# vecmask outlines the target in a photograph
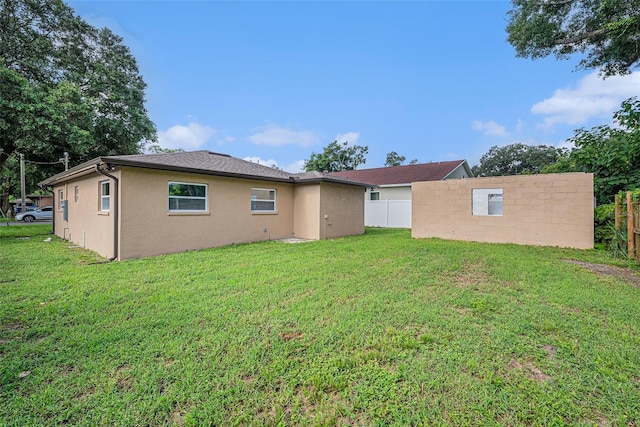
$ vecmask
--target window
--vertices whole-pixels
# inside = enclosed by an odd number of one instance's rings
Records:
[[[63,209],[64,201],[63,203],[64,197],[64,191],[65,190],[61,189],[59,190],[58,191],[58,202],[59,210],[61,210]]]
[[[110,181],[100,181],[100,210],[106,212],[110,210]]]
[[[496,189],[472,189],[472,214],[478,216],[503,216],[503,188],[498,188]]]
[[[252,188],[251,199],[251,212],[276,212],[276,189],[270,189]]]
[[[79,200],[79,186],[75,186],[74,191],[74,201],[76,204]]]
[[[370,195],[370,200],[380,200],[380,193],[378,192],[371,192]]]
[[[168,187],[168,210],[171,212],[202,212],[207,211],[208,207],[207,202],[207,184],[199,184],[176,182],[169,182]]]

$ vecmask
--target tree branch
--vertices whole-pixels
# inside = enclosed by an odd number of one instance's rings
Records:
[[[604,35],[610,32],[612,30],[605,28],[601,28],[596,30],[589,32],[577,35],[576,36],[563,39],[559,39],[554,41],[554,45],[561,45],[572,44],[583,41],[587,39],[599,36]]]

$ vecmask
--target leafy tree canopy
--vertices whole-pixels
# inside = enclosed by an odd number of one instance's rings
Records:
[[[387,167],[400,166],[406,160],[406,156],[400,156],[397,152],[393,151],[389,153],[387,153],[385,165]]]
[[[615,194],[621,190],[629,190],[640,188],[640,101],[636,98],[632,98],[623,102],[620,110],[613,114],[615,126],[604,125],[595,127],[590,130],[578,129],[570,140],[575,147],[571,154],[571,158],[579,170],[594,173],[594,189],[596,197],[599,203],[606,203],[612,201]]]
[[[350,170],[354,170],[360,165],[365,163],[368,152],[368,146],[349,145],[348,142],[340,143],[334,141],[325,147],[321,153],[317,153],[313,152],[308,160],[305,160],[305,165],[304,167],[306,171],[325,171],[332,172]]]
[[[129,154],[138,153],[147,142],[155,140],[156,132],[144,106],[144,92],[146,85],[139,72],[135,59],[119,37],[106,28],[96,29],[74,14],[73,10],[60,0],[0,0],[0,167],[2,199],[5,209],[9,192],[14,191],[19,178],[14,159],[17,152],[23,153],[28,160],[41,163],[56,162],[65,151],[70,153],[72,163],[79,163],[100,155]],[[28,170],[29,190],[34,190],[32,183],[61,170],[60,165],[32,167]]]
[[[479,165],[473,166],[472,171],[475,176],[496,176],[526,174],[535,174],[539,173],[543,167],[556,163],[562,156],[563,150],[550,146],[543,145],[531,146],[520,143],[516,143],[500,147],[494,146],[486,153],[481,157]]]
[[[554,55],[559,59],[565,59],[574,54],[587,53],[579,64],[579,68],[588,69],[599,69],[603,77],[628,73],[640,64],[640,4],[638,0],[512,0],[513,6],[509,12],[507,30],[509,43],[515,48],[518,56],[534,59]]]

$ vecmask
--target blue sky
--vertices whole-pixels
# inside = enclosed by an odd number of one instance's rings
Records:
[[[537,60],[516,58],[505,31],[509,1],[159,1],[100,1],[78,0],[67,3],[93,26],[107,27],[121,36],[136,58],[148,87],[146,93],[148,113],[157,126],[160,146],[188,150],[206,149],[298,172],[304,160],[334,140],[369,146],[367,162],[358,169],[383,166],[389,151],[423,162],[465,159],[473,166],[491,146],[518,143],[564,146],[577,128],[609,123],[623,99],[640,94],[640,73],[601,80],[595,71],[574,71],[579,58],[559,62],[553,57]]]

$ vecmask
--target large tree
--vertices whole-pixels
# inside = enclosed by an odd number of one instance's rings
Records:
[[[576,53],[586,54],[579,64],[580,69],[598,69],[604,77],[608,76],[628,73],[640,64],[640,2],[636,0],[512,0],[513,6],[508,15],[508,40],[515,48],[518,56],[535,59],[553,54],[560,59],[565,59]]]
[[[3,208],[6,208],[7,196],[17,183],[16,152],[23,153],[28,160],[39,163],[56,162],[66,150],[75,164],[99,155],[139,153],[147,142],[155,140],[156,132],[144,106],[144,92],[146,85],[138,69],[135,59],[119,37],[106,28],[96,29],[74,14],[73,10],[60,0],[0,0],[0,168]],[[62,169],[51,167],[42,164],[30,174],[31,182]]]
[[[347,142],[341,143],[334,141],[325,147],[321,153],[317,153],[313,152],[308,160],[305,160],[305,165],[304,167],[306,171],[325,171],[332,172],[350,170],[355,170],[361,164],[365,164],[368,151],[368,146],[351,145]]]
[[[540,173],[541,169],[549,165],[556,163],[562,156],[563,150],[550,146],[543,145],[531,146],[520,143],[514,143],[503,147],[494,146],[490,148],[488,152],[483,155],[480,160],[480,164],[473,166],[472,171],[475,176],[497,176]]]
[[[406,160],[406,156],[400,156],[397,152],[393,151],[387,154],[385,164],[386,167],[400,166]]]
[[[604,203],[612,201],[615,194],[621,190],[628,190],[640,188],[640,101],[636,98],[632,98],[623,102],[620,110],[614,113],[615,126],[604,125],[595,127],[590,130],[580,129],[575,131],[575,136],[569,140],[576,146],[570,156],[579,170],[594,173],[594,189],[596,197],[599,203]]]

